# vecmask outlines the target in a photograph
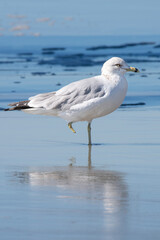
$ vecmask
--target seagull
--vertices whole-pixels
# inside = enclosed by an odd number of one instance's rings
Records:
[[[88,121],[88,145],[92,145],[91,138],[91,123],[93,119],[101,117],[109,114],[116,110],[122,103],[126,95],[128,86],[126,78],[124,76],[125,73],[129,71],[134,72],[140,72],[137,68],[133,67],[129,67],[127,63],[121,58],[117,57],[113,57],[106,61],[103,65],[101,71],[101,75],[96,76],[89,78],[73,82],[63,87],[57,91],[46,93],[39,94],[31,97],[26,101],[22,101],[14,103],[9,104],[12,108],[5,109],[5,111],[18,110],[22,110],[28,113],[55,116],[62,118],[68,122],[68,127],[73,131],[71,132],[76,133],[72,126],[73,123],[81,121]]]

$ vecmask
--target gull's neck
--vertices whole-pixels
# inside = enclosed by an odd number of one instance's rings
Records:
[[[114,71],[113,72],[107,71],[109,72],[106,71],[104,72],[102,72],[101,75],[109,79],[110,78],[116,77],[117,78],[125,78],[123,73],[118,72],[118,73]]]
[[[125,72],[121,71],[117,71],[114,69],[110,68],[106,68],[102,67],[101,72],[102,75],[107,76],[115,76],[115,75],[120,77],[124,77]]]

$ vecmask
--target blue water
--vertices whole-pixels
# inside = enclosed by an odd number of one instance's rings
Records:
[[[78,1],[68,0],[67,1],[51,0],[42,1],[36,0],[27,0],[29,1],[21,0],[1,0],[0,17],[1,15],[0,24],[0,35],[6,36],[7,35],[30,36],[34,35],[35,36],[39,35],[43,36],[50,35],[54,36],[59,35],[63,36],[74,35],[84,35],[88,36],[103,35],[147,35],[156,35],[160,34],[159,25],[160,20],[159,11],[160,4],[159,0],[146,1],[144,0],[134,0],[134,2],[129,2],[126,0],[117,1],[119,0],[108,1],[104,0],[95,1],[87,0]]]
[[[159,239],[160,229],[160,212],[159,208],[160,198],[159,182],[160,162],[160,127],[159,123],[160,115],[160,58],[159,37],[151,36],[131,37],[124,36],[120,37],[47,37],[41,38],[23,37],[19,38],[7,37],[0,38],[0,108],[6,108],[8,103],[25,99],[37,93],[57,90],[70,82],[100,74],[102,63],[112,56],[119,56],[125,59],[129,65],[136,67],[141,71],[137,74],[125,74],[129,84],[128,93],[124,103],[134,105],[125,105],[110,115],[93,121],[92,128],[92,139],[94,144],[90,150],[87,145],[87,138],[86,123],[78,123],[74,125],[77,134],[73,134],[68,128],[64,120],[47,116],[29,115],[20,111],[8,112],[0,111],[0,185],[1,189],[0,200],[0,230],[2,239],[71,239],[112,239],[116,240],[152,239]]]

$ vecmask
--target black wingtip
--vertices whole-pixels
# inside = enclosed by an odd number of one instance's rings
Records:
[[[4,111],[8,111],[21,110],[30,108],[32,107],[28,106],[29,100],[25,101],[23,101],[7,104],[12,107],[10,108],[3,109]]]

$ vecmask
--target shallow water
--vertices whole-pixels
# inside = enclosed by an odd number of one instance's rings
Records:
[[[140,69],[142,73],[135,75],[126,74],[129,84],[129,90],[124,104],[146,103],[143,105],[129,105],[121,107],[111,115],[93,121],[92,128],[92,137],[94,144],[90,149],[87,145],[87,138],[86,123],[78,123],[74,125],[77,134],[73,134],[68,128],[66,123],[61,119],[44,116],[35,116],[20,112],[8,112],[0,111],[1,122],[0,127],[0,185],[1,189],[0,202],[0,232],[3,239],[86,239],[159,239],[160,229],[160,190],[159,186],[160,174],[160,126],[159,122],[160,116],[159,92],[160,76],[159,50],[153,46],[159,45],[157,39],[148,39],[144,38],[136,42],[147,42],[152,41],[156,43],[149,45],[128,47],[123,49],[111,49],[122,56],[127,53],[127,58],[132,65]],[[49,44],[46,40],[34,53],[34,43],[32,49],[20,47],[20,51],[16,46],[12,54],[7,51],[1,54],[0,77],[0,107],[5,108],[9,102],[23,100],[36,93],[56,90],[70,82],[94,75],[99,74],[100,68],[99,57],[101,62],[110,57],[106,49],[103,57],[87,56],[90,61],[97,61],[97,64],[82,66],[82,56],[76,57],[81,52],[85,55],[84,60],[88,54],[86,48],[104,44],[102,39],[93,44],[83,44],[78,46],[77,41],[74,46],[69,48],[67,44],[62,45],[62,40],[53,45]],[[62,55],[65,60],[61,63],[52,65],[50,63],[39,65],[40,60],[44,60],[42,48],[63,47],[67,50],[57,50],[57,57],[47,56],[48,61],[57,60]],[[67,66],[68,55],[73,57],[73,51],[75,55],[76,66]],[[22,50],[33,55],[26,55],[23,60],[22,55],[18,55]],[[156,53],[156,57],[147,56],[149,49]],[[108,40],[107,45],[118,44],[114,38],[112,42]],[[121,40],[119,44],[132,43],[130,38],[125,42]],[[136,51],[141,52],[141,56],[135,56]],[[13,63],[5,63],[12,58]],[[143,61],[137,61],[143,57]],[[129,56],[132,52],[133,56]]]

